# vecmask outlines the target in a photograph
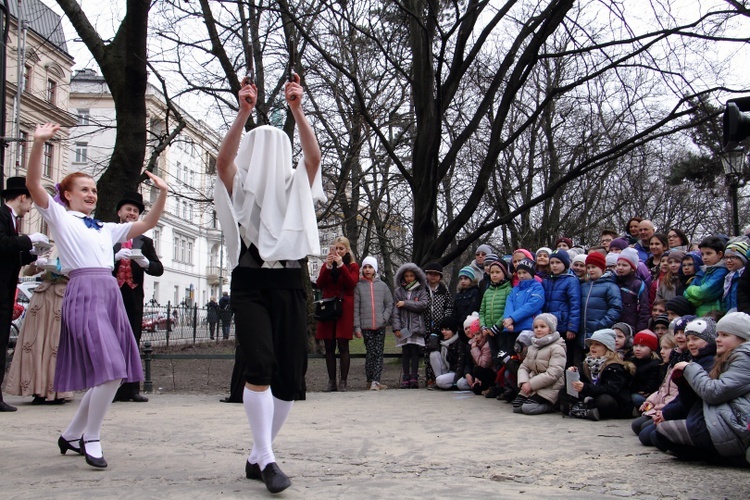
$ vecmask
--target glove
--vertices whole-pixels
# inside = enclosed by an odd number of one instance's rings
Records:
[[[141,267],[143,268],[147,268],[148,267],[150,262],[146,257],[141,254],[135,257],[131,257],[131,260],[136,263]]]
[[[130,259],[132,251],[128,248],[121,248],[115,255],[115,261],[119,261],[122,259]]]
[[[501,332],[502,330],[497,326],[499,325],[493,325],[490,329],[494,336],[498,336]]]
[[[32,243],[32,245],[38,243],[42,243],[49,244],[49,240],[47,236],[46,235],[42,233],[37,232],[29,235],[28,236]]]

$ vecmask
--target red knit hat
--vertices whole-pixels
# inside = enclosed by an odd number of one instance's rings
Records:
[[[637,333],[634,338],[633,345],[643,345],[649,347],[653,351],[657,351],[659,342],[656,334],[652,330],[646,329]]]
[[[601,269],[603,272],[606,271],[606,260],[605,256],[598,252],[593,252],[587,256],[585,262],[586,265],[593,265]]]

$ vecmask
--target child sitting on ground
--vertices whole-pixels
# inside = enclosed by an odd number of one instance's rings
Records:
[[[633,353],[633,357],[630,361],[635,365],[635,372],[630,387],[633,404],[636,409],[640,407],[651,394],[658,389],[661,381],[660,359],[657,356],[658,342],[658,338],[655,333],[649,330],[642,330],[634,337]]]
[[[457,375],[459,366],[465,366],[466,346],[458,334],[459,325],[453,317],[446,317],[441,321],[440,328],[442,337],[439,350],[430,353],[430,360],[436,379],[436,384],[439,389],[452,389],[456,387],[456,382],[463,374]]]
[[[533,324],[534,337],[517,375],[517,385],[521,393],[512,401],[513,412],[534,415],[551,412],[556,404],[559,392],[563,385],[566,360],[565,343],[557,331],[557,320],[555,316],[549,313],[542,313],[535,318]]]
[[[632,422],[631,427],[635,434],[638,435],[647,428],[653,425],[653,416],[659,411],[668,403],[676,397],[678,389],[671,377],[673,366],[669,366],[669,362],[673,351],[677,346],[674,336],[670,334],[666,334],[660,338],[660,354],[663,362],[662,366],[667,368],[663,376],[661,384],[656,392],[652,393],[638,409],[642,414]],[[646,432],[651,433],[652,429]]]

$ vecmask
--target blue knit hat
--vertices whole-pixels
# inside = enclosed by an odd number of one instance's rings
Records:
[[[466,266],[462,268],[461,269],[458,274],[459,278],[462,276],[464,276],[468,278],[472,281],[476,279],[476,274],[475,276],[474,269],[470,266]]]
[[[564,264],[565,269],[568,269],[570,265],[570,256],[566,250],[556,250],[550,255],[550,259],[557,259]]]

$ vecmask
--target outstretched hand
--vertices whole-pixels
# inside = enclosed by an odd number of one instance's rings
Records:
[[[151,180],[160,191],[164,191],[168,190],[168,186],[166,182],[161,178],[148,171],[145,171],[145,173]]]
[[[55,123],[46,123],[42,125],[38,125],[34,133],[34,140],[44,141],[45,142],[52,138],[57,132],[60,128],[60,125]]]

